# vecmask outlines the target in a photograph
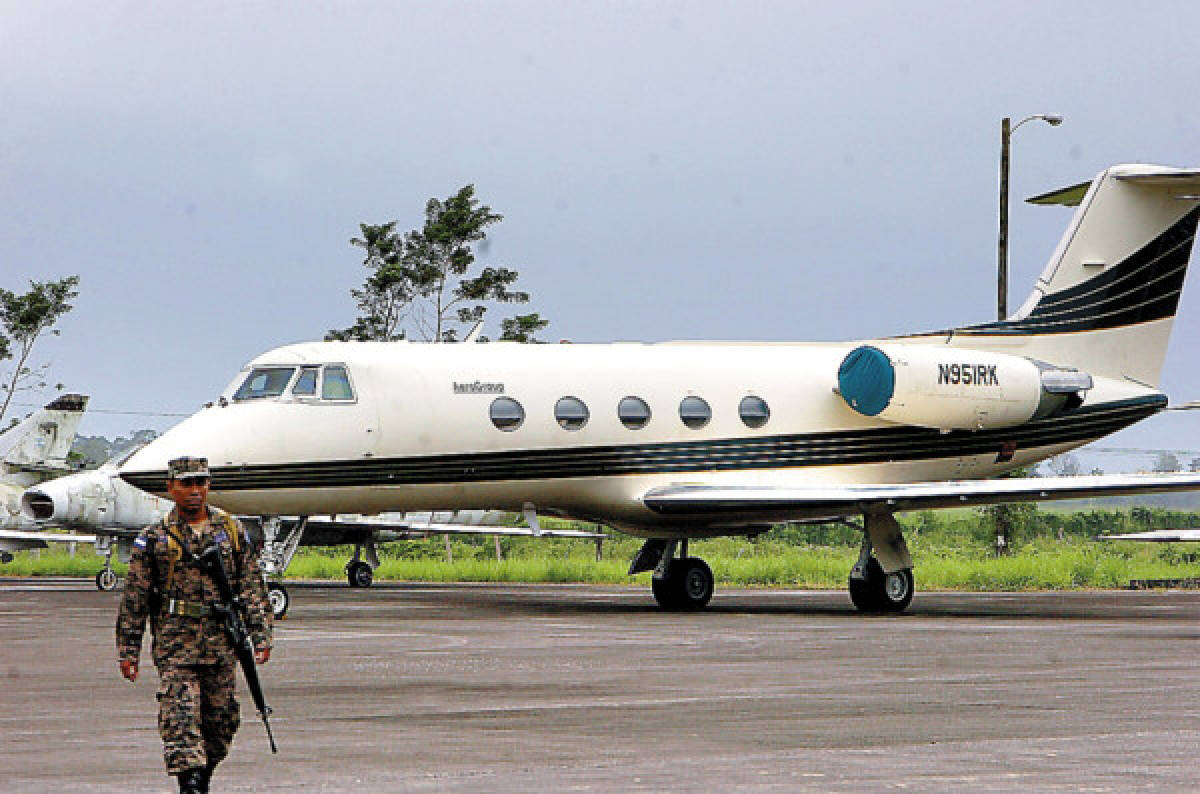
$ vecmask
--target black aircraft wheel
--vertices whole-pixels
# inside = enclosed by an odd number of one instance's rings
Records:
[[[284,586],[278,583],[273,582],[268,584],[268,600],[275,620],[281,620],[285,618],[290,602],[290,596]]]
[[[365,588],[370,586],[373,580],[373,572],[369,564],[361,561],[355,561],[348,566],[347,573],[348,582],[351,587],[358,587]]]
[[[854,605],[860,612],[874,612],[901,613],[910,605],[914,592],[914,580],[911,569],[905,569],[889,574],[884,573],[877,559],[872,557],[868,564],[865,578],[861,579],[852,576],[849,580],[849,594]]]
[[[676,600],[677,592],[677,588],[671,578],[671,569],[668,567],[667,576],[661,579],[657,578],[652,578],[651,583],[652,590],[655,600],[662,609],[667,610],[673,610],[677,608]]]
[[[703,609],[710,601],[714,591],[715,581],[710,568],[702,559],[691,557],[670,561],[665,578],[652,580],[652,591],[658,604],[664,609],[689,611]]]
[[[110,569],[105,569],[98,573],[95,579],[97,588],[102,591],[111,591],[116,588],[118,580],[116,573]]]

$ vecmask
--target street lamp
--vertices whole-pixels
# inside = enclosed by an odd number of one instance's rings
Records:
[[[1009,117],[1002,118],[1002,135],[999,210],[998,255],[998,291],[997,295],[998,321],[1003,322],[1007,317],[1008,269],[1008,201],[1009,191],[1010,145],[1011,136],[1022,125],[1029,121],[1040,120],[1056,127],[1063,122],[1063,116],[1052,114],[1038,114],[1026,117],[1013,126]]]

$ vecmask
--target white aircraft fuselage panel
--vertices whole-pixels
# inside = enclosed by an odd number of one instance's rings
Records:
[[[833,344],[691,343],[566,345],[394,343],[300,343],[269,352],[252,361],[215,404],[201,410],[134,455],[122,468],[122,476],[140,486],[162,491],[167,460],[180,455],[206,456],[214,470],[212,502],[235,513],[276,515],[491,508],[518,511],[527,502],[577,517],[605,520],[630,531],[665,523],[639,501],[649,489],[699,479],[714,485],[794,483],[798,468],[813,483],[897,482],[987,476],[1075,447],[1161,409],[1166,400],[1154,389],[1097,377],[1078,417],[990,430],[948,432],[899,424],[858,414],[836,393],[838,365],[860,342]],[[335,402],[289,394],[238,401],[237,388],[255,368],[294,368],[290,383],[295,387],[302,364],[344,366],[353,384],[354,399]],[[516,400],[523,418],[501,417],[512,429],[499,429],[491,414],[496,400]],[[631,396],[650,409],[644,426],[619,416],[618,407]],[[941,345],[947,366],[970,365],[972,350]],[[578,408],[559,422],[555,409],[565,397],[583,404],[587,416],[581,423]],[[767,415],[744,416],[747,397],[765,403]],[[972,387],[953,384],[956,395]]]

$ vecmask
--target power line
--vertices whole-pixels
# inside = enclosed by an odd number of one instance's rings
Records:
[[[144,411],[107,409],[95,408],[89,406],[86,410],[87,413],[118,415],[149,416],[172,417],[186,417],[192,415],[189,413]],[[45,405],[42,403],[19,403],[15,402],[10,405],[15,407],[34,408],[40,408]]]

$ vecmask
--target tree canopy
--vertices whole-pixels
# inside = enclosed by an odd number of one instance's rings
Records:
[[[59,280],[44,282],[30,281],[30,291],[19,294],[0,287],[0,361],[13,359],[13,369],[4,375],[0,387],[0,420],[4,417],[15,394],[23,389],[40,389],[47,385],[42,379],[49,365],[32,366],[29,361],[37,340],[47,333],[58,335],[59,331],[53,328],[60,318],[72,308],[70,301],[78,297],[79,276],[70,276]]]
[[[424,225],[401,235],[396,231],[398,220],[378,225],[360,224],[361,237],[352,238],[349,243],[365,250],[364,266],[370,271],[361,288],[351,290],[360,314],[349,328],[330,330],[325,339],[386,341],[414,337],[430,341],[454,342],[464,330],[483,320],[492,303],[528,303],[530,294],[513,288],[519,276],[515,270],[501,266],[484,266],[476,272],[476,248],[486,246],[487,229],[504,218],[476,198],[474,185],[468,185],[443,201],[432,197],[426,204]],[[502,321],[502,340],[535,341],[534,334],[549,324],[536,313],[513,316]]]

